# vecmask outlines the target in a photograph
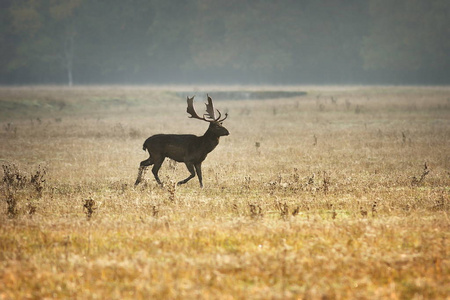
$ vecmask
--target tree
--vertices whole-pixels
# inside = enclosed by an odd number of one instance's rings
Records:
[[[275,3],[263,1],[221,1],[199,0],[198,5],[198,17],[193,20],[193,39],[189,48],[192,58],[188,67],[206,71],[217,70],[224,70],[233,73],[243,73],[257,78],[265,74],[283,71],[292,64],[292,59],[289,45],[292,31],[292,14],[282,15],[289,11],[286,6]]]
[[[370,33],[366,36],[362,50],[364,61],[364,67],[368,70],[391,72],[404,75],[413,74],[419,75],[422,82],[425,76],[446,76],[449,80],[448,70],[450,66],[450,20],[450,2],[443,0],[400,0],[396,1],[382,0],[370,0],[370,7],[371,22]]]
[[[0,6],[0,83],[65,83],[69,84],[102,83],[193,82],[248,83],[346,83],[393,79],[395,74],[404,82],[450,82],[450,28],[450,3],[445,0],[321,0],[284,0],[278,1],[254,0],[175,0],[1,0]]]
[[[83,4],[83,0],[54,1],[38,0],[26,0],[24,1],[15,1],[11,4],[10,9],[12,21],[12,27],[18,38],[17,49],[15,56],[10,64],[10,68],[14,69],[29,68],[33,70],[30,79],[38,80],[43,77],[57,78],[62,70],[65,70],[68,84],[72,86],[73,80],[73,63],[75,55],[75,45],[77,33],[75,15],[78,8]]]

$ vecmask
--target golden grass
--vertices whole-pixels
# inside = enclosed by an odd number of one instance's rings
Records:
[[[175,187],[174,183],[188,175],[184,165],[165,163],[159,174],[166,186],[160,189],[148,171],[142,185],[133,186],[140,161],[148,157],[141,149],[144,139],[155,133],[192,133],[200,135],[206,130],[206,124],[187,118],[184,99],[177,98],[173,91],[190,89],[203,91],[223,89],[282,90],[278,87],[115,87],[34,87],[0,88],[1,126],[0,158],[2,165],[16,166],[27,179],[41,166],[46,172],[41,196],[29,182],[13,192],[18,208],[15,216],[7,215],[6,182],[2,183],[0,206],[0,299],[38,299],[42,298],[137,299],[237,299],[447,299],[450,294],[449,224],[450,162],[450,89],[446,87],[290,87],[282,89],[308,91],[305,97],[259,101],[216,101],[216,107],[230,114],[225,124],[231,134],[224,138],[203,164],[205,189],[200,189],[196,177],[185,186]]]

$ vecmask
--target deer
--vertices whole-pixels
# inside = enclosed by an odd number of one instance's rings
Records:
[[[221,136],[228,136],[229,132],[222,124],[224,120],[228,117],[228,113],[225,113],[225,117],[221,119],[222,115],[219,110],[215,110],[213,104],[211,97],[207,93],[206,113],[201,118],[196,112],[193,104],[195,95],[191,98],[187,97],[187,113],[190,114],[189,118],[201,120],[209,123],[208,129],[202,136],[198,136],[191,134],[157,134],[150,137],[143,143],[143,150],[149,152],[149,158],[141,162],[139,167],[138,174],[135,184],[136,187],[141,181],[143,171],[149,166],[153,164],[152,172],[157,183],[161,186],[163,185],[158,175],[158,173],[165,159],[169,158],[177,162],[183,162],[186,166],[190,174],[187,178],[178,182],[177,185],[185,184],[197,175],[201,188],[203,188],[202,175],[201,167],[208,154],[215,149],[218,144]],[[217,111],[218,115],[216,118],[215,111]]]

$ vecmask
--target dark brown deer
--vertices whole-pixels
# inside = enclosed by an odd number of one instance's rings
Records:
[[[217,109],[218,115],[216,118],[212,100],[207,94],[208,103],[206,103],[206,113],[201,118],[196,112],[193,105],[194,96],[191,98],[187,97],[187,111],[191,116],[189,117],[209,122],[209,127],[203,136],[197,136],[189,134],[158,134],[150,137],[143,143],[143,151],[148,150],[150,157],[146,160],[142,161],[140,164],[138,175],[135,185],[138,185],[141,181],[142,173],[148,166],[153,165],[152,172],[158,184],[163,185],[158,175],[159,170],[166,157],[179,162],[184,162],[191,175],[183,180],[178,182],[177,185],[185,184],[197,175],[200,183],[200,187],[203,187],[201,165],[208,153],[215,149],[219,142],[219,137],[229,135],[229,131],[221,123],[227,118],[227,114],[221,120],[221,113]]]

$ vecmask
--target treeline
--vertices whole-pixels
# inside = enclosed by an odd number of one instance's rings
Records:
[[[275,1],[255,0],[73,0],[1,0],[0,8],[0,84],[99,84],[110,83],[131,84],[162,83],[241,83],[246,84],[271,83],[282,84],[339,83],[450,84],[450,2],[446,0],[288,0]]]

